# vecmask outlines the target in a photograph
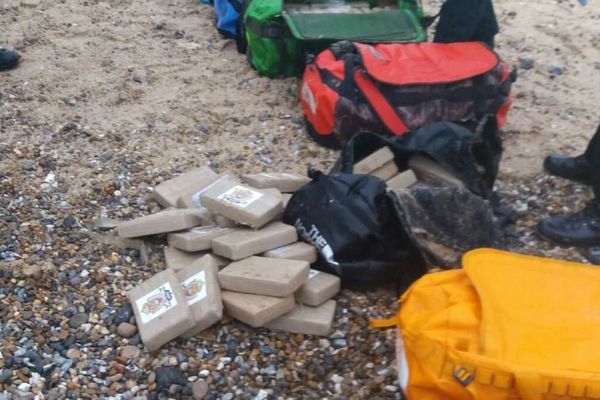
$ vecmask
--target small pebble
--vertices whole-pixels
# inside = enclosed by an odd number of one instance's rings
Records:
[[[558,76],[563,75],[564,71],[564,68],[560,66],[554,65],[553,65],[548,68],[548,72],[553,76]]]
[[[193,398],[197,400],[204,399],[204,398],[208,392],[209,388],[208,383],[207,385],[206,381],[200,379],[195,382],[192,386],[192,388]]]
[[[533,68],[534,66],[534,60],[531,58],[519,58],[519,67],[524,70],[529,70]]]
[[[396,386],[390,385],[386,385],[384,388],[385,391],[388,392],[394,393],[398,391],[398,387]]]
[[[8,369],[0,369],[0,384],[5,384],[11,381],[12,377],[12,371]]]
[[[138,347],[130,345],[126,345],[128,346],[123,347],[121,351],[121,357],[125,358],[126,359],[133,359],[138,358],[140,354],[140,350]]]
[[[124,323],[119,324],[117,329],[117,333],[121,336],[125,338],[130,338],[134,336],[137,332],[137,327],[127,322],[122,322]]]
[[[77,359],[81,356],[81,352],[78,349],[74,348],[70,348],[66,353],[67,358],[72,359]]]
[[[69,322],[69,326],[74,329],[76,329],[87,322],[88,320],[88,314],[84,313],[75,313],[71,318]],[[74,277],[76,278],[81,279],[78,277]]]

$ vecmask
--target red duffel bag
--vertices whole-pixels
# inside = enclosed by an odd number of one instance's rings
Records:
[[[487,114],[495,115],[501,127],[511,103],[510,90],[515,77],[506,64],[491,50],[479,42],[387,44],[371,45],[338,41],[309,62],[304,72],[300,98],[309,133],[319,144],[337,149],[358,131],[369,131],[397,136],[430,123],[442,121],[463,122],[480,118]]]

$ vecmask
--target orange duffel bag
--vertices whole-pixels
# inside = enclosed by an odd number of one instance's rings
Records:
[[[600,269],[580,264],[520,255],[489,249],[479,249],[466,254],[463,260],[463,269],[429,274],[414,283],[400,299],[400,310],[393,320],[373,321],[373,326],[389,326],[393,321],[398,327],[397,357],[399,364],[399,383],[408,400],[535,400],[600,399]]]

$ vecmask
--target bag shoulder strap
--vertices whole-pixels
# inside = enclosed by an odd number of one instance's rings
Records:
[[[363,70],[357,69],[354,73],[354,80],[364,96],[385,125],[394,135],[398,136],[407,133],[409,130],[400,117],[372,80],[368,78]]]
[[[371,328],[389,328],[397,326],[398,322],[397,318],[394,315],[394,317],[387,319],[373,319],[369,320],[369,324]]]

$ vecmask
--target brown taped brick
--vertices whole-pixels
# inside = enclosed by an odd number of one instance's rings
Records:
[[[133,308],[142,341],[150,351],[156,350],[166,343],[190,330],[194,327],[194,318],[175,274],[172,270],[165,270],[138,285],[128,292],[128,296]]]
[[[313,307],[298,305],[290,312],[266,324],[265,327],[272,329],[281,330],[286,332],[310,335],[324,336],[328,336],[331,330],[336,306],[335,300],[330,300],[317,307]]]
[[[233,180],[224,179],[216,183],[206,190],[202,196],[202,205],[214,214],[218,214],[223,216],[240,224],[249,226],[253,228],[259,228],[271,221],[280,214],[283,208],[282,203],[282,198],[272,193],[240,184]]]
[[[226,313],[232,317],[253,327],[260,327],[269,322],[285,314],[294,309],[295,305],[293,296],[290,296],[281,298],[233,292],[224,290],[222,293],[223,302]]]
[[[217,276],[218,270],[217,263],[213,257],[206,255],[196,262],[181,270],[176,274],[187,301],[187,303],[191,310],[195,321],[195,326],[190,330],[183,334],[183,337],[191,337],[208,328],[222,318],[223,310],[221,291]]]
[[[126,238],[137,237],[171,232],[183,230],[204,224],[206,220],[205,216],[197,210],[189,209],[168,209],[154,214],[149,215],[132,220],[120,223],[117,227],[118,236]]]
[[[242,176],[242,179],[250,186],[261,189],[268,188],[275,188],[284,193],[293,193],[306,184],[311,180],[305,175],[286,173],[259,173],[257,174],[247,174]]]
[[[311,269],[309,273],[309,278],[296,293],[295,296],[297,302],[311,306],[319,306],[336,295],[340,290],[341,283],[340,278],[334,275]]]
[[[311,264],[317,261],[318,255],[317,251],[315,247],[309,244],[302,242],[297,242],[292,244],[274,249],[268,251],[263,254],[266,257],[276,258],[291,259],[296,260],[305,261]]]
[[[285,297],[291,295],[303,285],[308,278],[309,272],[309,264],[304,261],[270,258],[253,256],[240,261],[233,262],[219,272],[218,278],[222,288],[231,291],[263,295],[277,297]]]
[[[197,168],[168,180],[161,183],[155,187],[152,193],[154,198],[164,207],[175,207],[179,198],[197,191],[208,185],[217,178],[217,174],[207,166]]]
[[[285,224],[281,222],[273,222],[259,230],[254,230],[246,228],[241,228],[232,233],[213,239],[212,247],[214,254],[234,260],[238,260],[295,242],[298,238],[296,230],[293,226]]]

